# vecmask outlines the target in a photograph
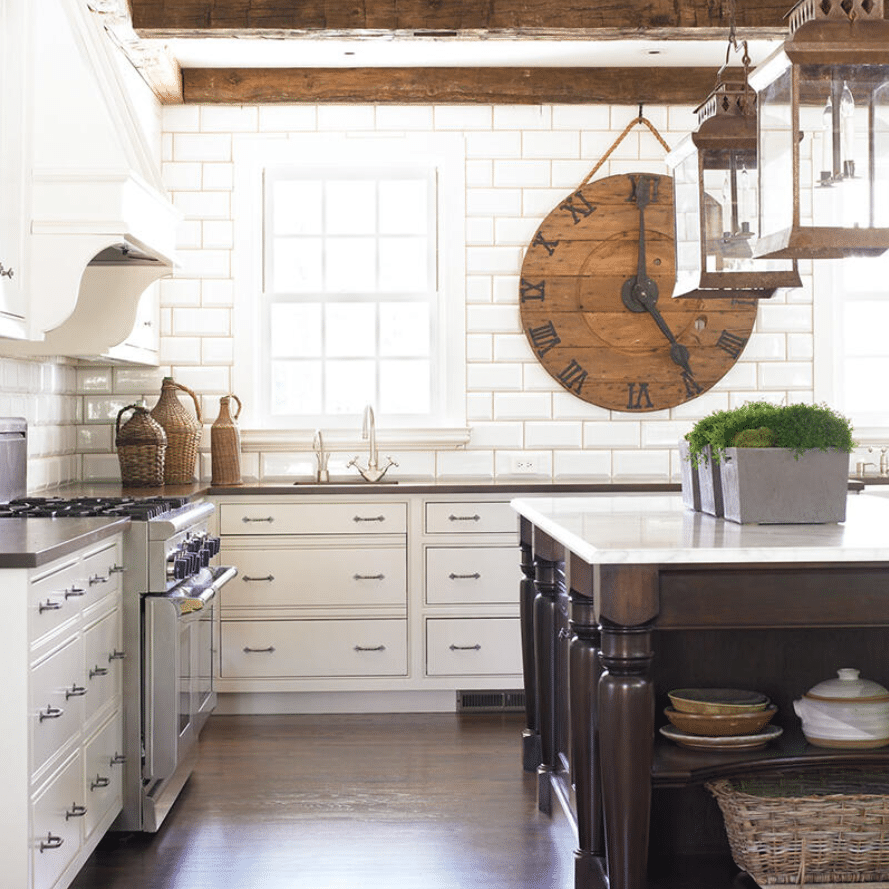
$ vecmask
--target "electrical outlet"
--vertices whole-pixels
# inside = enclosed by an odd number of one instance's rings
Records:
[[[514,474],[539,474],[540,470],[538,458],[531,456],[516,456],[512,458],[512,470]]]

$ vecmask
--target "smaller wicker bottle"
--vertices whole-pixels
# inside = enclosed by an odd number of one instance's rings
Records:
[[[202,432],[202,424],[200,406],[194,392],[185,386],[174,381],[172,377],[164,377],[160,398],[150,414],[163,427],[167,437],[167,449],[164,472],[164,484],[189,484],[195,481],[195,471],[198,447]],[[194,401],[195,415],[191,414],[180,402],[176,393],[180,390],[186,392]]]
[[[167,447],[167,438],[164,429],[150,415],[147,408],[138,404],[132,404],[121,409],[118,413],[116,423],[116,444],[120,466],[122,486],[127,487],[154,487],[163,485],[165,458]],[[121,427],[122,414],[130,410],[134,411],[133,416]]]
[[[236,421],[241,411],[241,402],[235,394],[220,397],[220,412],[210,429],[211,445],[211,484],[215,486],[229,486],[242,484],[240,465],[240,435]],[[231,413],[230,402],[233,398],[237,406],[233,417]]]

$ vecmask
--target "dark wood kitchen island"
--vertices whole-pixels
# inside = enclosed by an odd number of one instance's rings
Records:
[[[521,599],[527,718],[523,742],[524,768],[538,771],[539,807],[548,812],[556,799],[576,824],[575,889],[724,889],[755,886],[731,861],[719,808],[702,784],[711,778],[790,768],[866,765],[889,771],[889,748],[830,750],[806,744],[792,701],[843,666],[859,668],[862,676],[889,686],[886,628],[889,624],[889,500],[851,493],[845,523],[818,525],[740,525],[683,508],[680,497],[642,495],[522,498],[511,503],[519,515],[524,576]],[[761,749],[748,751],[703,751],[681,748],[660,735],[670,688],[707,686],[753,689],[766,693],[779,708],[773,721],[784,733]]]

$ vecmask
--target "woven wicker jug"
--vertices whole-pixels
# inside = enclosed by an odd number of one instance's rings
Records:
[[[161,486],[164,481],[164,470],[167,439],[165,431],[150,415],[146,407],[134,403],[121,409],[118,413],[116,423],[116,444],[120,466],[122,486],[145,487]],[[121,428],[121,417],[129,410],[135,411],[133,415]]]
[[[241,402],[235,394],[220,397],[220,412],[210,429],[211,445],[211,484],[227,486],[242,484],[240,466],[240,435],[236,421],[241,411]],[[233,417],[231,413],[230,402],[233,398],[237,406]]]
[[[163,428],[167,437],[167,449],[164,470],[164,484],[189,484],[195,481],[195,471],[198,447],[202,432],[202,424],[200,407],[195,393],[182,384],[177,383],[170,377],[164,377],[160,398],[150,414]],[[180,402],[177,393],[178,389],[186,392],[193,399],[196,416],[191,414]]]

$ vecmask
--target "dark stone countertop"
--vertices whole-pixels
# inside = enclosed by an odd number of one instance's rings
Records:
[[[129,523],[129,518],[69,518],[0,518],[0,567],[13,569],[38,567],[60,558],[123,530]]]

